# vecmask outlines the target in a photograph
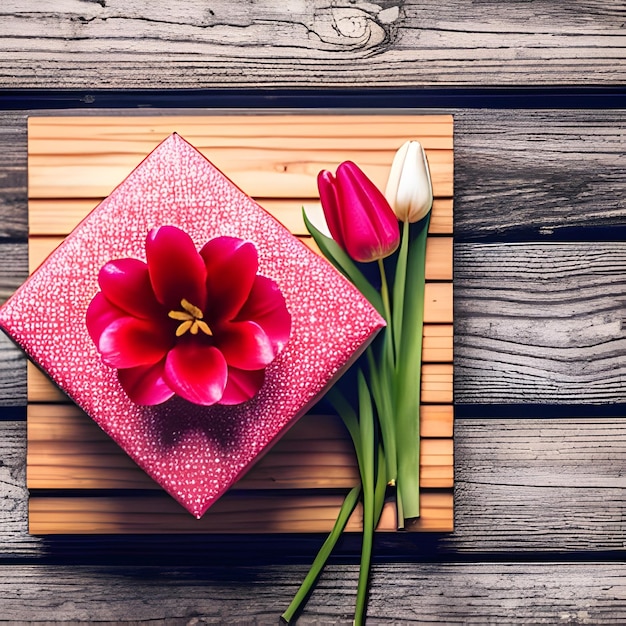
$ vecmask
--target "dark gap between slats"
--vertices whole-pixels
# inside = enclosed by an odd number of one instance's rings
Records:
[[[626,404],[622,403],[614,404],[454,404],[455,419],[498,418],[515,418],[532,419],[571,418],[588,417],[592,418],[607,417],[626,417]]]
[[[626,108],[626,90],[623,86],[609,87],[576,87],[503,88],[499,87],[455,88],[303,89],[174,89],[170,90],[148,89],[107,89],[85,90],[57,89],[0,89],[0,110],[18,110],[120,108],[228,108],[235,109],[258,108],[339,108],[343,109],[366,108],[482,108],[505,109],[616,109]]]

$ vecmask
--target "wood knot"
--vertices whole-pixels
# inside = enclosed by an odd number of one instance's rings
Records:
[[[345,4],[335,4],[316,11],[314,18],[314,32],[322,42],[341,49],[352,51],[362,50],[369,53],[389,43],[394,39],[397,29],[395,23],[400,16],[401,3],[385,7],[373,3]]]

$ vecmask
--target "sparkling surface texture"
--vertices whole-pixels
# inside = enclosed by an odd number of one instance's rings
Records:
[[[0,325],[56,383],[122,447],[132,459],[196,517],[201,517],[213,502],[249,468],[287,428],[311,406],[384,324],[378,314],[352,285],[234,185],[184,139],[174,134],[158,146],[69,236],[0,310]],[[118,383],[116,371],[102,364],[85,324],[85,310],[98,289],[98,270],[109,260],[131,256],[145,261],[145,237],[151,228],[168,224],[176,225],[189,233],[198,249],[214,236],[231,235],[252,241],[259,249],[259,273],[275,280],[283,293],[292,316],[292,334],[286,347],[267,370],[266,381],[258,394],[251,400],[235,407],[199,407],[176,397],[162,405],[147,407],[132,404]]]

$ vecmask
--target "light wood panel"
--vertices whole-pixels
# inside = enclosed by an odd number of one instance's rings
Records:
[[[443,532],[453,529],[453,399],[452,184],[452,118],[448,116],[297,116],[264,116],[101,118],[46,117],[29,119],[29,209],[30,213],[29,266],[32,273],[97,202],[127,175],[160,140],[177,130],[315,250],[315,244],[306,234],[301,214],[302,205],[319,206],[315,178],[320,168],[334,169],[339,162],[352,158],[382,187],[395,151],[406,138],[418,138],[426,147],[433,174],[435,196],[434,213],[427,244],[423,358],[420,459],[421,518],[410,530]],[[135,464],[37,368],[29,364],[27,485],[30,491],[29,528],[34,534],[160,532],[320,532],[330,530],[344,492],[359,480],[351,444],[337,417],[307,415],[199,522],[192,518]],[[395,529],[394,506],[389,502],[380,528]],[[359,530],[358,511],[350,522],[350,530]]]
[[[316,175],[322,169],[334,170],[340,161],[351,160],[357,163],[380,188],[384,189],[393,154],[407,139],[420,138],[429,158],[434,196],[448,198],[453,196],[453,142],[451,116],[330,116],[308,115],[258,116],[232,116],[177,117],[103,118],[96,124],[83,117],[29,118],[29,198],[99,198],[107,196],[160,142],[173,132],[177,132],[196,147],[237,185],[253,198],[318,199]]]

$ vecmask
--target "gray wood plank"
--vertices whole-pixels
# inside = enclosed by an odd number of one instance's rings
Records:
[[[480,3],[456,0],[443,3],[432,0],[331,3],[319,0],[278,4],[269,0],[241,4],[219,0],[209,7],[200,0],[187,1],[183,10],[174,11],[169,4],[153,3],[148,13],[138,0],[101,0],[93,2],[65,0],[48,7],[12,3],[4,8],[0,35],[0,84],[15,87],[133,88],[272,87],[445,86],[588,85],[622,85],[626,76],[621,26],[626,15],[621,0],[588,0],[583,3]]]
[[[460,244],[455,245],[455,400],[459,403],[625,403],[626,396],[626,244],[622,242],[580,242],[576,243]]]
[[[155,624],[276,624],[306,572],[306,566],[234,568],[222,565],[188,568],[134,566],[120,567],[64,567],[15,565],[0,568],[0,615],[11,622],[96,622],[100,624],[132,624],[149,622]],[[410,623],[459,624],[465,623],[524,624],[623,624],[626,620],[626,565],[600,562],[536,564],[505,562],[501,563],[402,563],[373,565],[368,624]],[[358,565],[329,565],[297,624],[351,624],[358,571]]]
[[[27,235],[27,143],[26,114],[22,112],[4,112],[0,113],[0,238],[21,239],[25,240]],[[6,260],[2,259],[2,267],[4,273]]]
[[[626,420],[614,418],[513,419],[501,418],[456,420],[455,429],[455,531],[446,536],[379,533],[377,544],[381,553],[388,555],[494,555],[561,552],[574,554],[622,551],[625,547],[624,506],[626,491]],[[0,540],[0,553],[63,559],[69,554],[82,559],[89,545],[88,558],[154,558],[155,550],[161,558],[183,563],[196,558],[198,546],[202,546],[226,558],[253,559],[255,550],[267,558],[272,546],[281,546],[280,537],[222,539],[206,537],[177,538],[171,543],[150,536],[130,543],[126,538],[83,537],[67,544],[62,537],[43,539],[27,536],[25,472],[25,426],[22,422],[0,421]],[[312,552],[317,544],[315,540],[300,542],[300,550]],[[343,547],[349,552],[359,549],[356,538]],[[288,539],[293,548],[299,541]]]
[[[4,333],[0,331],[0,418],[2,414],[2,407],[11,406],[22,406],[26,404],[26,358],[24,354]],[[27,243],[6,242],[0,244],[0,305],[4,302],[26,278],[28,274],[28,254]],[[2,211],[2,194],[0,190],[0,214]],[[0,164],[0,178],[1,176],[2,168]]]
[[[571,237],[596,239],[593,229],[622,227],[612,237],[618,240],[625,240],[626,216],[626,111],[462,110],[454,114],[455,185],[454,229],[457,240],[481,238],[527,240]],[[592,229],[586,233],[574,229]]]

